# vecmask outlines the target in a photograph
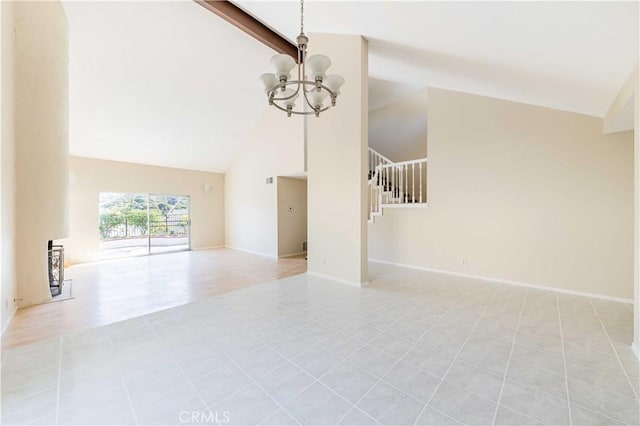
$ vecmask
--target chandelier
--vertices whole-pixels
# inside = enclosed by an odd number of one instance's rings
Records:
[[[266,73],[261,75],[260,79],[264,85],[269,104],[287,113],[289,117],[293,114],[302,115],[309,115],[313,114],[317,116],[322,112],[336,105],[336,98],[340,93],[339,89],[344,83],[344,78],[339,75],[325,75],[332,61],[326,56],[322,55],[313,55],[307,58],[308,37],[304,33],[304,0],[301,0],[300,9],[300,33],[297,38],[297,62],[288,54],[277,54],[271,58],[271,62],[275,69],[276,73]],[[303,100],[302,107],[296,107],[296,100],[302,95]],[[297,79],[292,80],[291,72],[297,65]],[[307,67],[311,76],[306,75]]]

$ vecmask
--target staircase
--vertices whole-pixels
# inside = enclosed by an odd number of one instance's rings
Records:
[[[373,149],[369,148],[368,159],[368,178],[369,208],[368,223],[374,223],[376,216],[382,216],[384,208],[418,208],[427,206],[427,199],[426,172],[427,158],[398,162],[393,162]]]

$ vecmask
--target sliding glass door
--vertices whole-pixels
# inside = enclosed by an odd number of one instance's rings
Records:
[[[180,250],[188,250],[190,246],[189,196],[180,196],[158,195],[153,194],[149,196],[150,218],[150,253],[157,253]]]
[[[190,249],[190,224],[189,197],[168,195],[139,193],[113,193],[101,192],[99,196],[99,226],[101,258],[113,258],[142,255]]]

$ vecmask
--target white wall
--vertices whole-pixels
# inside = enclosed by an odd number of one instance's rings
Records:
[[[304,172],[304,123],[302,118],[298,116],[287,117],[285,113],[266,105],[265,99],[265,109],[255,124],[248,129],[246,143],[225,173],[225,194],[226,220],[225,227],[226,246],[274,257],[278,254],[277,176]],[[266,184],[267,177],[273,177],[273,184]]]
[[[47,241],[68,236],[68,42],[66,17],[60,1],[43,2],[14,2],[15,22],[15,89],[16,233],[16,266],[18,285],[19,306],[24,307],[50,300],[47,267]]]
[[[277,184],[278,236],[278,256],[286,256],[303,252],[302,243],[307,241],[307,183],[306,179],[302,179],[285,177],[278,177]]]
[[[308,271],[358,285],[367,281],[367,237],[366,218],[368,203],[366,187],[368,114],[368,52],[367,41],[358,35],[311,34],[309,46],[310,54],[328,54],[333,62],[329,72],[343,75],[346,81],[338,98],[337,106],[321,114],[319,118],[311,117],[307,123],[308,207]]]
[[[370,257],[391,262],[621,298],[633,298],[633,134],[629,132],[607,135],[602,134],[602,119],[496,99],[430,88],[428,119],[428,181],[429,207],[425,209],[389,209],[369,227]]]
[[[99,260],[99,234],[98,197],[99,192],[149,193],[190,196],[191,238],[192,249],[199,249],[224,246],[224,174],[170,168],[77,157],[71,157],[70,165],[71,173],[70,204],[71,226],[70,238],[60,241],[65,247],[65,258],[74,264]],[[210,185],[210,190],[205,192],[205,185]]]
[[[1,2],[0,7],[0,30],[1,53],[0,90],[1,95],[0,108],[1,117],[0,182],[0,268],[1,290],[0,306],[1,318],[1,331],[5,330],[16,308],[17,294],[17,284],[15,274],[15,165],[14,103],[13,89],[14,49],[14,43],[13,2]]]
[[[368,130],[369,146],[390,159],[397,162],[417,159],[426,157],[427,147],[427,90],[424,89],[403,98],[397,101],[369,111],[369,123]]]

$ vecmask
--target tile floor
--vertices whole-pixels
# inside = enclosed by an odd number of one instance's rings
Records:
[[[2,368],[2,424],[248,424],[285,425],[289,424],[402,425],[450,424],[549,425],[639,424],[639,363],[629,348],[632,323],[632,306],[374,264],[370,265],[371,287],[358,289],[304,274],[228,293],[129,320],[8,350]]]

